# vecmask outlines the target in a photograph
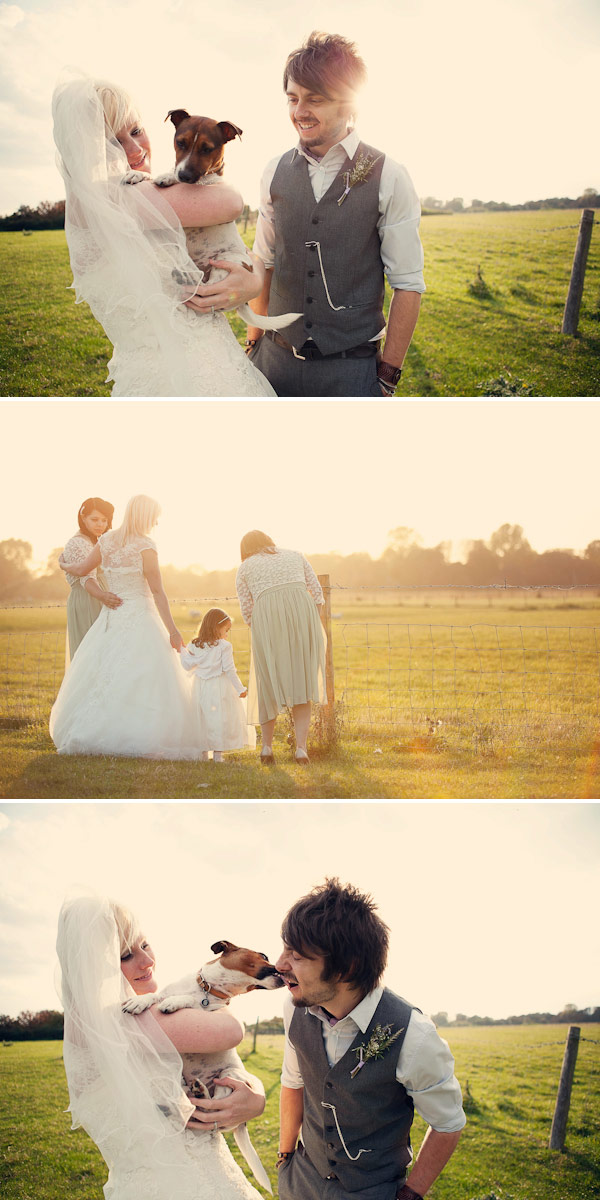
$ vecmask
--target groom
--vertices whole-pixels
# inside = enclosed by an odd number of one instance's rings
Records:
[[[428,1017],[379,983],[387,958],[388,930],[370,897],[331,878],[294,904],[282,923],[283,953],[276,964],[291,994],[284,1015],[286,1037],[282,1072],[280,1149],[277,1163],[280,1200],[361,1200],[422,1200],[452,1154],[466,1122],[451,1052]],[[414,1106],[429,1127],[407,1182],[405,1174],[412,1161],[410,1134]]]
[[[378,150],[362,142],[354,129],[358,90],[365,81],[366,69],[352,42],[340,36],[313,32],[302,47],[288,55],[283,79],[289,114],[299,140],[296,148],[272,160],[264,172],[254,251],[267,267],[262,293],[250,305],[258,313],[303,312],[303,316],[280,334],[248,327],[249,355],[281,396],[393,396],[419,313],[420,295],[425,289],[422,272],[423,256],[419,235],[420,205],[407,171]],[[384,270],[393,291],[387,329],[383,312]],[[385,334],[383,354],[379,342]]]

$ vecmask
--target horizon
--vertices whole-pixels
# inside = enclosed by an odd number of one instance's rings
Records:
[[[158,959],[157,978],[163,983],[201,965],[210,955],[210,944],[219,937],[262,949],[273,962],[279,954],[281,919],[292,902],[332,874],[372,895],[383,920],[390,926],[390,953],[385,982],[431,1014],[442,1011],[500,1018],[537,1012],[559,1013],[570,1002],[582,1009],[598,1005],[596,970],[600,936],[594,919],[600,827],[598,804],[439,803],[284,804],[264,803],[5,803],[0,806],[0,845],[5,895],[0,936],[4,966],[0,1010],[14,1016],[24,1010],[58,1009],[53,984],[57,914],[66,892],[78,882],[121,900],[139,914]],[[239,1003],[247,1023],[281,1014],[283,995],[269,992]],[[561,946],[561,972],[556,972],[556,945]],[[197,878],[202,878],[202,902],[199,908]]]
[[[358,128],[361,136],[407,167],[419,195],[444,199],[483,197],[514,204],[545,197],[580,196],[586,187],[600,188],[594,145],[583,122],[574,122],[563,94],[575,91],[580,108],[593,110],[599,59],[600,14],[594,0],[491,0],[484,8],[474,0],[459,0],[450,8],[441,0],[382,1],[374,27],[365,24],[360,0],[329,0],[304,6],[259,4],[249,25],[241,0],[226,0],[218,14],[199,12],[190,0],[108,0],[99,29],[92,0],[83,0],[75,13],[65,0],[23,0],[19,3],[0,3],[0,25],[4,34],[0,65],[5,82],[0,130],[3,168],[0,209],[6,213],[64,195],[55,165],[50,112],[51,90],[67,65],[126,86],[136,98],[153,143],[155,172],[168,168],[172,157],[172,133],[164,124],[164,114],[177,105],[232,120],[244,130],[243,142],[228,147],[227,173],[253,209],[258,205],[260,175],[269,160],[295,143],[281,87],[282,68],[289,50],[301,44],[312,29],[323,28],[354,40],[368,68],[368,82],[360,98]],[[203,63],[202,81],[183,79],[178,53],[183,42],[189,47],[211,45],[209,61]],[[381,69],[381,31],[393,53],[394,73]],[[395,75],[401,78],[401,99],[396,101]]]

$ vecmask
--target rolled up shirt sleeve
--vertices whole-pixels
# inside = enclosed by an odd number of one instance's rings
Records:
[[[381,256],[386,276],[391,287],[396,290],[407,290],[424,293],[426,289],[423,274],[424,255],[419,233],[421,212],[420,203],[410,176],[403,166],[386,157],[382,170],[380,188],[380,214],[378,225],[381,247]]]
[[[301,1074],[295,1049],[289,1038],[289,1029],[294,1010],[289,997],[285,998],[283,1015],[284,1021],[285,1040],[281,1076],[281,1082],[282,1086],[294,1089],[300,1089],[304,1087],[304,1082]]]
[[[440,1037],[432,1021],[414,1009],[398,1062],[397,1077],[413,1100],[416,1111],[437,1132],[452,1133],[460,1131],[467,1123],[462,1104],[462,1093],[454,1072],[454,1059],[446,1041]]]
[[[275,227],[273,206],[271,196],[271,186],[280,155],[269,162],[262,176],[260,188],[260,201],[253,250],[262,261],[267,269],[272,269],[274,265],[275,245]]]

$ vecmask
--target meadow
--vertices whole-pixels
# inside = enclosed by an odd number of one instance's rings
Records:
[[[293,763],[290,721],[284,714],[275,730],[276,767],[262,768],[251,750],[228,754],[223,765],[57,756],[47,730],[48,714],[64,673],[65,608],[0,609],[0,743],[3,761],[0,794],[3,798],[234,799],[435,799],[592,798],[600,797],[600,599],[590,592],[561,594],[442,594],[391,599],[379,593],[332,593],[332,635],[336,699],[331,730],[317,708],[309,743],[312,761],[309,771]],[[228,602],[235,619],[232,636],[237,670],[245,681],[249,666],[249,636],[234,604]],[[189,606],[174,604],[173,615],[186,640],[198,626]]]
[[[534,212],[474,213],[424,217],[421,228],[425,254],[427,291],[397,394],[401,396],[482,396],[487,395],[600,396],[600,240],[595,229],[589,253],[578,337],[564,337],[560,331],[580,217],[578,210],[546,210]],[[1,396],[107,396],[106,365],[111,353],[109,343],[86,305],[75,306],[64,231],[41,231],[25,236],[21,233],[0,232],[0,265],[6,286],[0,310],[5,335],[0,353]],[[238,339],[245,337],[245,327],[238,317],[230,318]],[[244,237],[251,246],[254,232],[250,226]]]
[[[590,1200],[600,1195],[600,1146],[596,1135],[600,1119],[600,1026],[582,1025],[564,1152],[549,1151],[548,1143],[567,1031],[566,1025],[533,1025],[494,1027],[466,1026],[441,1030],[455,1055],[456,1073],[462,1085],[467,1125],[455,1154],[428,1193],[428,1200]],[[52,1200],[68,1194],[69,1200],[101,1200],[106,1171],[100,1155],[83,1130],[70,1131],[61,1042],[18,1042],[0,1047],[3,1105],[0,1123],[2,1138],[1,1176],[5,1200]],[[262,1079],[268,1099],[264,1115],[251,1124],[251,1138],[269,1174],[277,1196],[275,1160],[277,1147],[279,1076],[284,1038],[267,1035],[258,1037],[256,1052],[252,1052],[252,1039],[247,1037],[239,1049],[248,1069]],[[413,1146],[416,1154],[426,1127],[418,1115],[413,1126]]]

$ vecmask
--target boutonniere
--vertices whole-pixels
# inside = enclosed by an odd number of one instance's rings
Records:
[[[344,191],[337,201],[338,206],[341,205],[352,187],[359,183],[364,182],[368,177],[374,165],[382,156],[374,158],[369,154],[363,155],[361,153],[352,169],[344,173],[346,184]]]
[[[358,1056],[359,1061],[350,1074],[351,1079],[355,1077],[369,1059],[381,1059],[392,1044],[403,1031],[403,1027],[392,1034],[392,1024],[384,1026],[377,1024],[374,1028],[368,1042],[355,1049],[353,1053]]]

